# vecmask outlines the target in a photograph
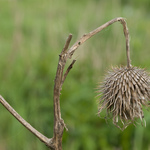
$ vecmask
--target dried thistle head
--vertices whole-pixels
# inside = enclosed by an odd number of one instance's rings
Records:
[[[129,66],[131,67],[120,67],[112,68],[108,73],[105,78],[104,82],[102,84],[99,88],[99,92],[101,92],[101,96],[99,102],[99,114],[103,109],[107,109],[107,114],[112,117],[113,121],[114,124],[122,130],[126,128],[130,123],[134,123],[138,117],[139,119],[140,117],[141,122],[143,122],[144,114],[142,109],[142,105],[147,107],[150,105],[148,105],[150,101],[150,79],[148,74],[144,69],[136,68],[138,67],[133,67]]]

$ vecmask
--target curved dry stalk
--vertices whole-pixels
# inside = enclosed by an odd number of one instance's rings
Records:
[[[127,67],[130,68],[131,64],[130,56],[130,52],[129,37],[129,32],[127,26],[127,24],[124,18],[120,17],[113,19],[107,22],[96,29],[92,31],[87,34],[85,34],[71,47],[68,51],[69,58],[71,58],[77,48],[87,40],[96,34],[112,24],[118,21],[121,22],[122,26],[123,24],[123,29],[126,40],[126,46],[127,62]]]
[[[62,85],[63,84],[68,74],[72,68],[74,64],[76,61],[77,60],[73,60],[71,64],[69,66],[64,74],[62,81]]]

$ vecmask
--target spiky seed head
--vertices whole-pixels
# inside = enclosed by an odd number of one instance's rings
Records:
[[[118,127],[123,130],[131,123],[135,123],[136,119],[139,118],[143,123],[144,114],[142,109],[142,105],[147,107],[150,105],[148,105],[150,101],[150,79],[148,73],[143,69],[142,69],[135,67],[129,67],[131,68],[125,67],[116,67],[111,69],[106,76],[104,81],[101,86],[100,84],[99,91],[100,93],[101,91],[101,96],[99,102],[99,114],[103,109],[107,109],[107,114],[112,117],[113,121],[114,124]]]

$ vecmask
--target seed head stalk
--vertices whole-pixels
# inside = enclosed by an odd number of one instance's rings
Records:
[[[126,40],[126,48],[127,62],[127,68],[130,68],[131,66],[130,52],[130,42],[129,44],[130,41],[129,36],[129,32],[126,21],[123,19],[121,20],[120,21],[123,26],[123,29]]]

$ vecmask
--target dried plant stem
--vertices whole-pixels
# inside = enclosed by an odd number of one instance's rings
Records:
[[[0,95],[0,102],[13,116],[23,125],[31,132],[44,143],[48,146],[48,147],[53,148],[52,143],[52,139],[50,139],[46,137],[34,128],[26,121],[9,105],[4,98]]]
[[[59,59],[56,75],[55,79],[54,92],[54,99],[53,97],[54,103],[54,136],[53,138],[55,142],[54,145],[55,143],[55,149],[58,150],[62,150],[62,137],[65,125],[65,124],[62,118],[61,118],[60,101],[60,93],[62,88],[62,84],[67,75],[67,73],[65,77],[63,77],[63,73],[66,62],[68,58],[66,54],[68,49],[68,47],[72,38],[72,35],[70,34],[67,39],[64,47],[60,55],[59,54]]]
[[[63,84],[68,74],[72,68],[74,64],[76,61],[77,60],[73,60],[72,62],[67,69],[64,75],[62,80],[62,84]]]
[[[130,48],[129,41],[130,41],[129,36],[129,32],[127,26],[127,25],[124,19],[121,19],[120,21],[123,26],[124,33],[126,40],[126,48],[127,62],[127,67],[130,68],[131,66],[130,52]]]
[[[92,31],[87,34],[84,34],[72,47],[68,50],[68,54],[70,58],[71,58],[71,57],[77,48],[87,40],[96,34],[112,24],[118,21],[120,21],[123,26],[124,33],[126,40],[126,45],[127,61],[127,65],[128,69],[131,65],[130,62],[131,64],[130,56],[130,52],[129,37],[129,33],[125,19],[121,17],[119,17],[114,19],[113,19],[107,22],[96,29]]]

